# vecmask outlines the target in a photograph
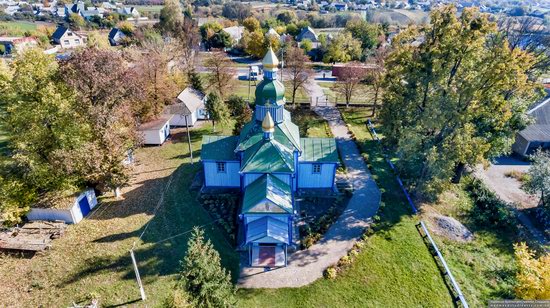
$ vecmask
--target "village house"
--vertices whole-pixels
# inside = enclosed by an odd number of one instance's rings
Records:
[[[138,10],[134,7],[124,7],[117,10],[117,11],[119,14],[129,16],[129,19],[134,20],[139,19],[141,15],[140,14]]]
[[[234,44],[237,44],[242,38],[244,31],[244,27],[242,26],[233,26],[231,27],[222,28],[224,32],[228,33],[232,40],[233,40]]]
[[[111,45],[112,46],[116,46],[121,44],[121,41],[127,36],[118,28],[113,28],[109,33],[108,38]]]
[[[59,26],[53,34],[52,37],[53,43],[59,45],[65,49],[81,47],[86,45],[86,37],[82,36],[71,30],[63,26]]]
[[[516,135],[516,140],[512,147],[513,152],[524,157],[533,154],[538,149],[550,150],[550,90],[544,99],[540,102],[534,105],[527,113],[534,121],[534,122]]]
[[[170,134],[170,123],[171,115],[165,115],[149,122],[143,123],[138,127],[138,132],[142,138],[143,144],[146,145],[162,145],[167,139]]]
[[[314,30],[310,27],[309,26],[304,28],[303,28],[296,38],[297,41],[300,42],[305,39],[307,39],[311,41],[312,42],[318,42],[318,37]]]
[[[243,194],[239,225],[242,235],[239,240],[239,247],[248,251],[248,265],[255,267],[287,266],[287,248],[295,247],[297,238],[295,221],[299,218],[296,206],[295,194],[301,190],[312,189],[331,191],[335,190],[335,173],[339,162],[335,139],[331,138],[301,138],[298,127],[292,122],[290,113],[284,108],[285,100],[285,88],[278,78],[278,60],[271,47],[263,59],[264,78],[255,91],[255,108],[253,119],[244,126],[239,136],[203,136],[201,156],[204,172],[204,189],[237,188]]]
[[[165,110],[165,114],[173,115],[170,124],[172,126],[194,126],[198,120],[204,120],[208,118],[205,106],[206,100],[207,98],[205,94],[188,86],[177,97],[177,101],[175,104],[167,106]]]

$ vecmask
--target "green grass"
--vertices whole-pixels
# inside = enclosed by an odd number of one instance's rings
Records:
[[[374,98],[374,94],[372,91],[372,86],[365,84],[359,84],[353,94],[350,103],[361,104],[368,104],[372,103]],[[339,94],[335,89],[336,83],[332,82],[317,82],[323,89],[324,94],[328,96],[331,102],[345,103],[345,99],[343,95]]]
[[[291,110],[292,116],[292,121],[299,127],[300,131],[300,135],[304,137],[319,137],[328,138],[333,136],[327,121],[318,115],[313,111],[309,109],[298,108],[294,110]]]
[[[160,12],[164,6],[162,5],[135,5],[137,6],[133,6],[140,12],[145,12],[160,13]]]
[[[409,208],[404,197],[376,145],[364,128],[365,112],[361,110],[350,110],[344,112],[354,131],[363,144],[363,148],[369,155],[371,164],[380,187],[384,190],[383,199],[385,203],[379,214],[382,220],[380,224],[381,229],[367,240],[366,247],[360,254],[354,264],[334,281],[322,279],[304,288],[269,290],[241,290],[239,306],[244,307],[420,307],[452,307],[452,300],[433,259],[415,228],[416,218],[411,216]]]
[[[3,33],[22,33],[26,31],[35,31],[37,28],[37,24],[31,22],[21,21],[7,21],[5,22],[0,22],[0,34]]]
[[[0,294],[11,294],[2,300],[5,306],[35,307],[40,306],[69,306],[73,301],[77,302],[92,297],[98,298],[102,306],[117,305],[142,306],[141,302],[130,303],[140,298],[128,251],[137,242],[136,255],[148,300],[146,304],[154,308],[164,299],[173,285],[179,268],[179,262],[185,253],[188,234],[156,244],[160,240],[191,230],[193,226],[204,225],[206,234],[221,254],[223,265],[230,270],[235,278],[238,273],[238,256],[221,229],[211,223],[212,219],[196,200],[196,193],[188,190],[192,180],[201,167],[197,162],[202,134],[213,131],[207,122],[202,129],[193,130],[192,136],[195,159],[195,165],[190,165],[183,129],[169,142],[160,147],[145,147],[137,151],[138,163],[135,167],[135,184],[124,190],[124,200],[103,199],[104,204],[93,212],[90,217],[78,224],[70,226],[64,236],[54,242],[51,250],[28,259],[11,256],[0,256],[0,277],[11,283],[0,284]],[[166,193],[157,213],[153,216],[154,209],[159,201],[160,195],[166,188]],[[149,221],[151,222],[141,241],[137,239]],[[223,133],[231,132],[232,125],[227,125]],[[166,186],[171,176],[171,186]]]
[[[513,256],[513,243],[520,241],[519,236],[504,230],[485,228],[474,223],[469,215],[473,204],[465,189],[463,184],[452,186],[450,191],[444,193],[438,202],[421,205],[421,210],[427,214],[422,214],[424,221],[429,213],[435,213],[456,218],[468,227],[475,235],[473,242],[463,243],[449,240],[432,232],[432,236],[437,243],[459,285],[471,307],[479,307],[486,306],[489,300],[506,299],[513,298],[515,264]],[[343,114],[347,118],[347,122],[359,140],[366,140],[363,144],[363,150],[369,154],[370,161],[374,169],[374,175],[381,183],[383,179],[379,175],[379,170],[383,170],[385,163],[378,165],[373,161],[374,157],[380,157],[373,149],[371,138],[365,126],[364,122],[371,112],[369,108],[343,110]],[[398,185],[393,185],[392,191],[399,191]],[[386,200],[386,207],[390,204]]]

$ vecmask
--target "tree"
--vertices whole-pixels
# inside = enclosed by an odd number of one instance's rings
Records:
[[[164,6],[160,12],[159,21],[159,26],[163,33],[168,34],[175,34],[179,24],[183,22],[183,13],[180,2],[176,0],[165,0]]]
[[[347,32],[338,34],[329,44],[327,52],[323,58],[323,62],[327,63],[330,62],[348,62],[352,60],[359,60],[362,52],[361,45],[360,41],[352,37],[351,33]]]
[[[261,29],[260,24],[260,23],[257,18],[250,16],[252,17],[248,17],[243,21],[243,25],[248,32],[252,32],[257,31]]]
[[[136,68],[143,79],[141,83],[144,87],[143,89],[145,97],[140,103],[134,105],[135,114],[143,121],[148,121],[157,117],[162,111],[165,106],[171,104],[183,85],[177,78],[182,75],[177,66],[171,66],[172,62],[181,56],[179,45],[167,43],[160,41],[147,41],[143,43],[143,51],[135,62],[138,63]]]
[[[307,53],[309,53],[313,48],[313,44],[311,40],[307,39],[303,39],[300,44],[300,47]]]
[[[201,92],[204,92],[204,87],[202,83],[202,80],[199,74],[193,69],[194,70],[190,70],[188,74],[189,82],[192,88]]]
[[[59,191],[73,188],[82,184],[81,178],[66,172],[58,166],[67,162],[57,160],[57,153],[80,148],[90,137],[90,129],[75,110],[76,102],[74,94],[58,77],[58,64],[52,56],[46,55],[39,49],[29,49],[18,56],[9,69],[5,67],[0,69],[0,96],[4,110],[2,117],[2,126],[9,138],[10,158],[0,157],[0,209],[4,218],[11,222],[17,222],[19,218],[40,195],[50,191]]]
[[[251,9],[250,5],[247,5],[241,2],[237,2],[233,1],[224,4],[222,10],[222,16],[228,19],[237,20],[241,21],[250,16],[251,16]]]
[[[266,51],[264,34],[260,31],[256,31],[254,32],[247,32],[243,37],[243,45],[246,53],[255,57],[260,58],[264,56]]]
[[[525,126],[524,113],[535,95],[536,84],[527,78],[526,73],[533,65],[533,57],[519,49],[511,50],[507,47],[506,41],[498,38],[496,25],[476,9],[465,9],[458,18],[455,6],[446,6],[431,12],[431,23],[417,28],[409,28],[394,39],[394,51],[390,53],[386,60],[383,101],[380,116],[388,144],[394,145],[395,152],[400,159],[398,166],[413,190],[426,196],[434,197],[448,185],[451,178],[458,182],[465,165],[474,165],[508,151],[516,132]],[[425,36],[425,41],[418,44],[417,37]]]
[[[361,64],[356,62],[352,62],[347,64],[343,67],[336,83],[335,88],[336,92],[340,94],[344,97],[346,103],[346,107],[349,107],[349,104],[357,89],[357,86],[364,80],[367,75],[367,71]]]
[[[538,211],[539,221],[543,222],[546,225],[550,225],[550,154],[539,149],[531,156],[532,164],[528,171],[528,180],[524,186],[527,192],[540,195],[540,207]]]
[[[550,298],[550,254],[546,253],[536,259],[533,251],[531,251],[525,243],[514,244],[515,259],[518,266],[518,270],[516,276],[517,284],[515,288],[515,292],[517,297],[524,300],[542,300]]]
[[[182,263],[182,269],[180,275],[179,285],[189,296],[194,307],[232,307],[236,302],[235,293],[236,291],[231,282],[231,278],[229,272],[222,267],[219,254],[215,249],[210,240],[205,240],[204,235],[204,231],[197,227],[194,227],[191,237],[188,242],[186,254]]]
[[[204,64],[205,68],[209,71],[209,73],[206,79],[207,80],[208,88],[216,92],[216,93],[223,100],[233,87],[233,80],[235,73],[235,69],[232,64],[231,60],[222,52],[213,52],[205,59]]]
[[[195,65],[195,56],[198,52],[199,48],[200,38],[199,29],[195,23],[191,18],[186,17],[182,20],[184,21],[176,25],[177,30],[174,35],[177,41],[178,47],[180,51],[181,55],[180,60],[180,65],[183,70],[188,72],[194,69]]]
[[[303,50],[297,47],[292,46],[292,47],[287,48],[286,53],[285,69],[284,71],[287,75],[289,81],[291,85],[291,102],[295,107],[295,98],[298,90],[304,87],[308,81],[312,73],[311,69],[309,67],[310,62],[308,57],[305,55]]]
[[[374,94],[372,114],[373,118],[376,114],[380,92],[381,90],[385,72],[385,61],[388,51],[385,47],[379,47],[374,53],[372,57],[367,61],[372,67],[368,71],[367,76],[371,81]]]
[[[286,10],[282,12],[280,12],[277,16],[277,20],[284,24],[288,24],[296,22],[299,19],[294,11]]]
[[[89,185],[101,188],[109,188],[113,190],[128,183],[129,179],[129,170],[123,163],[129,149],[134,148],[139,142],[135,129],[136,125],[132,107],[143,100],[143,86],[136,70],[128,65],[120,53],[115,51],[87,48],[72,54],[70,58],[61,62],[59,74],[65,82],[76,93],[78,104],[78,115],[82,118],[80,121],[89,125],[92,138],[83,145],[72,150],[59,153],[57,160],[64,162],[64,170],[69,173],[78,175],[84,178]]]
[[[85,21],[83,17],[78,14],[74,13],[71,13],[69,16],[69,23],[71,26],[76,28],[79,29],[85,25]]]
[[[216,123],[224,124],[228,121],[230,114],[226,104],[222,101],[218,95],[214,93],[210,93],[207,97],[207,102],[206,100],[205,106],[207,113],[213,124],[213,129],[216,130]]]
[[[235,125],[233,131],[233,135],[238,135],[244,125],[250,121],[252,117],[252,111],[250,107],[246,101],[241,97],[235,95],[229,96],[228,103],[229,109],[232,117],[236,119]]]
[[[346,25],[345,30],[351,33],[352,37],[360,41],[362,49],[371,49],[376,48],[378,43],[378,39],[381,33],[381,30],[378,25],[372,24],[362,19],[356,18],[347,22]]]

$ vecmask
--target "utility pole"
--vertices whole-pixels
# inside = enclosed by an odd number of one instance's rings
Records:
[[[193,164],[193,155],[191,142],[190,135],[189,127],[188,122],[188,117],[187,115],[183,117],[185,117],[185,121],[187,133],[188,145],[189,149],[190,159],[191,164]]]
[[[284,82],[283,78],[284,72],[284,44],[283,47],[281,49],[281,82]]]
[[[250,104],[250,99],[251,83],[251,78],[252,66],[250,65],[249,64],[248,80],[248,101]]]

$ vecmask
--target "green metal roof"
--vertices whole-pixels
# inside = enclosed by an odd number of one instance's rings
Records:
[[[203,160],[230,161],[234,161],[238,160],[235,154],[234,150],[237,146],[238,136],[223,136],[203,135],[202,143],[201,158]]]
[[[294,171],[294,160],[293,153],[287,148],[275,140],[267,140],[263,139],[248,148],[244,152],[241,170],[243,172],[252,172],[265,173],[276,172],[289,173]]]
[[[290,119],[286,119],[281,123],[275,125],[274,139],[292,151],[296,150],[301,151],[299,130],[298,126],[291,122]],[[238,151],[243,151],[260,141],[263,140],[263,132],[261,128],[261,123],[254,120],[245,125],[241,131],[239,139],[239,143],[236,149]]]
[[[288,213],[292,214],[293,210],[291,189],[290,186],[275,176],[268,174],[264,174],[246,187],[244,194],[243,201],[242,213],[248,214],[253,213]]]
[[[338,162],[338,154],[335,139],[333,138],[302,138],[301,141],[302,154],[300,157],[300,161],[317,162]]]
[[[283,84],[278,80],[273,80],[263,79],[257,86],[255,91],[256,103],[258,105],[267,105],[268,103],[275,104],[280,104],[284,103],[285,88]]]

